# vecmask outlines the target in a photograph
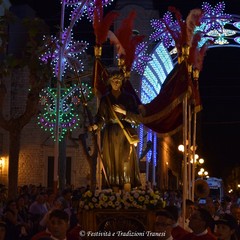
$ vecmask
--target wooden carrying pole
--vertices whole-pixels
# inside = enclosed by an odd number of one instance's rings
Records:
[[[188,123],[187,118],[187,94],[184,98],[183,103],[183,143],[184,147],[183,162],[183,175],[182,173],[183,178],[183,182],[182,201],[182,211],[183,227],[185,228],[186,209],[186,203],[188,186],[187,177],[187,132],[188,128],[187,127]]]
[[[193,156],[192,172],[192,185],[191,200],[194,201],[195,184],[195,170],[196,164],[195,159],[196,143],[196,113],[194,110],[193,121],[193,154],[194,158]]]
[[[192,167],[191,160],[193,156],[191,150],[192,139],[191,136],[191,106],[189,103],[187,107],[188,113],[188,119],[187,117],[188,125],[188,138],[187,143],[188,141],[187,150],[187,167],[188,183],[188,187],[187,198],[190,199],[191,199],[191,179],[192,181],[191,174],[192,172],[191,165]]]

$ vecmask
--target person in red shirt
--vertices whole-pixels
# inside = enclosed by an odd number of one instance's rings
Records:
[[[181,240],[216,240],[216,237],[212,234],[210,229],[214,223],[213,219],[210,214],[206,209],[200,208],[194,211],[190,217],[189,222],[189,228],[192,229],[192,233],[190,233],[184,236]]]
[[[67,236],[67,231],[69,227],[69,214],[64,211],[59,209],[55,209],[50,213],[48,223],[48,229],[50,232],[50,236],[40,237],[39,240],[69,240],[71,239],[67,239],[66,234]]]
[[[49,231],[47,227],[46,229],[35,234],[31,239],[32,240],[41,240],[41,239],[46,237],[50,237],[51,235],[50,231]]]
[[[70,230],[67,234],[67,239],[72,240],[81,240],[82,238],[80,237],[81,233],[81,230],[83,230],[81,224],[82,226],[81,221],[82,221],[81,218],[82,211],[79,209],[77,213],[77,221],[78,221],[77,225]]]

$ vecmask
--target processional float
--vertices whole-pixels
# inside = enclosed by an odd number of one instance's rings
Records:
[[[207,49],[212,40],[206,39],[204,43],[200,44],[203,35],[218,25],[220,31],[222,27],[219,23],[219,18],[229,21],[230,16],[223,13],[224,7],[224,3],[219,3],[217,6],[221,13],[213,17],[210,5],[206,4],[202,9],[195,9],[191,10],[185,21],[179,11],[171,6],[162,19],[157,19],[152,21],[152,25],[155,30],[150,39],[145,45],[154,40],[162,41],[164,46],[168,47],[173,44],[177,49],[178,63],[168,77],[164,86],[159,93],[150,103],[144,104],[145,114],[142,118],[142,122],[145,126],[161,135],[167,134],[171,134],[181,129],[183,130],[184,155],[183,160],[183,214],[186,210],[185,201],[188,198],[194,200],[195,162],[191,165],[189,154],[190,150],[190,146],[193,146],[193,155],[196,148],[196,113],[201,110],[201,103],[198,84],[199,73],[202,69],[203,61]],[[61,34],[59,48],[59,57],[55,67],[60,83],[63,70],[65,66],[66,60],[72,68],[81,67],[78,62],[74,57],[83,47],[79,42],[72,45],[71,51],[68,50],[71,42],[71,34],[74,25],[87,9],[87,13],[93,21],[93,27],[96,39],[94,48],[95,60],[93,74],[93,87],[97,98],[105,92],[105,85],[103,81],[107,79],[108,71],[101,61],[102,49],[103,43],[109,38],[111,43],[115,46],[118,57],[118,67],[122,69],[127,80],[126,89],[136,96],[140,105],[141,103],[129,80],[133,62],[138,57],[135,50],[137,45],[142,42],[144,36],[134,36],[132,30],[135,13],[131,12],[116,33],[116,34],[109,30],[113,22],[119,15],[114,12],[110,12],[104,18],[102,7],[111,1],[91,0],[80,1],[78,0],[63,0],[62,7]],[[74,5],[78,6],[72,12],[70,26],[64,29],[63,24],[64,18],[65,5]],[[54,180],[57,181],[57,162],[55,168]],[[58,160],[58,146],[56,141],[56,152],[55,159]],[[57,123],[56,130],[56,135],[58,135],[59,127]],[[145,61],[152,60],[146,56]],[[173,21],[172,13],[177,20]],[[205,28],[198,28],[203,24]],[[74,55],[67,56],[70,52]],[[57,93],[60,95],[59,88]]]

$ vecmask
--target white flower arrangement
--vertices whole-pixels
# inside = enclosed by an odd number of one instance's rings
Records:
[[[110,189],[106,189],[104,190],[97,190],[93,192],[89,190],[84,193],[83,194],[80,200],[79,207],[86,210],[99,209],[117,209],[115,210],[124,209],[130,209],[134,208],[141,209],[155,209],[163,207],[163,201],[161,197],[159,192],[151,189],[144,190],[142,189],[134,189],[129,192],[121,191],[123,192],[115,192]]]

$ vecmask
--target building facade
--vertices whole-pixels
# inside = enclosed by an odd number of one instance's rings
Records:
[[[24,128],[21,135],[21,143],[19,159],[19,166],[18,183],[20,186],[29,184],[40,185],[50,188],[52,188],[54,169],[55,144],[49,132],[45,131],[39,127],[36,115]],[[177,148],[173,137],[159,138],[155,136],[156,147],[151,149],[151,154],[149,160],[147,155],[142,158],[140,163],[142,170],[142,182],[144,186],[146,181],[150,181],[154,185],[162,189],[178,189],[181,176],[181,164],[175,162]],[[83,132],[83,128],[78,128],[71,133],[60,147],[60,152],[63,147],[66,160],[64,168],[65,170],[65,178],[63,181],[68,185],[72,185],[76,187],[89,185],[91,180],[89,162],[84,147],[78,136]],[[4,107],[5,114],[9,117],[19,114],[24,110],[24,106],[28,90],[28,73],[26,68],[21,71],[13,73],[9,79],[4,79],[7,87],[7,96]],[[137,14],[134,28],[142,35],[150,35],[150,19],[159,17],[157,12],[154,8],[150,1],[143,1],[133,4],[134,1],[118,1],[116,8],[120,13],[120,17],[115,24],[114,28],[117,29],[122,20],[127,16],[130,11],[135,10]],[[0,178],[2,183],[7,185],[8,177],[8,166],[9,158],[8,154],[9,146],[9,138],[8,133],[0,128],[0,155],[1,153]],[[142,81],[141,76],[133,72],[130,79],[136,91],[141,95]],[[10,42],[9,50],[13,52],[21,49],[21,42],[16,43]],[[94,97],[90,104],[93,115],[96,113],[97,99]],[[25,6],[21,5],[20,9],[14,9],[15,12],[22,11],[22,6],[28,16],[35,14]],[[141,152],[139,150],[139,157],[146,146],[148,139],[144,139]],[[10,38],[16,39],[14,31],[12,31]],[[154,50],[157,44],[152,44],[150,50]],[[90,139],[88,144],[91,145]],[[91,81],[91,78],[86,81]]]

